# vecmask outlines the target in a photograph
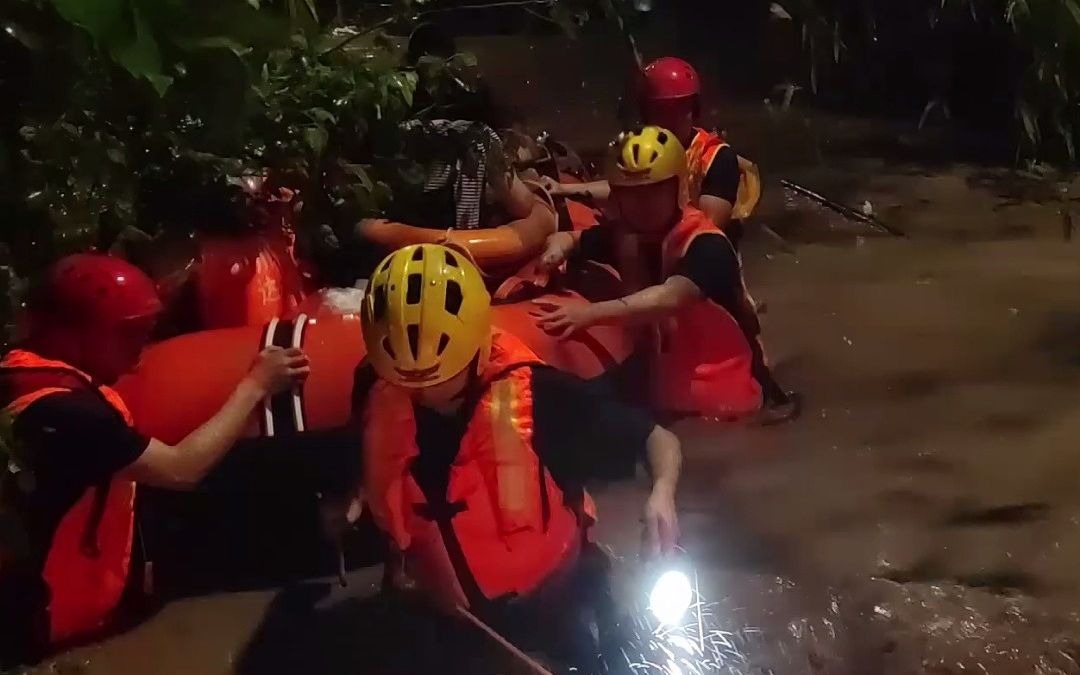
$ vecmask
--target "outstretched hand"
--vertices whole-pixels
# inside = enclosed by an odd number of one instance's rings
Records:
[[[676,510],[673,491],[655,487],[645,505],[644,514],[643,553],[646,557],[655,557],[659,555],[669,555],[675,551],[680,537],[678,518]]]
[[[533,301],[540,311],[530,313],[537,318],[537,325],[547,333],[561,340],[567,339],[595,324],[596,320],[592,304],[570,304],[554,298],[544,298]]]

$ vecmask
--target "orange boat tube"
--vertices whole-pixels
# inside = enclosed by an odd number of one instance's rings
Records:
[[[175,444],[218,411],[246,372],[257,353],[267,346],[302,347],[310,357],[311,375],[300,390],[280,395],[262,405],[250,419],[245,436],[270,436],[345,426],[351,417],[354,371],[366,354],[358,317],[327,305],[309,301],[303,307],[308,312],[291,319],[275,319],[264,325],[205,331],[181,336],[150,346],[144,353],[137,368],[115,385],[130,409],[139,432]],[[535,323],[536,302],[529,300],[494,306],[493,324],[514,334],[548,364],[584,378],[596,378],[625,362],[632,352],[632,342],[628,334],[618,327],[595,327],[573,340],[559,341],[544,333]],[[569,291],[537,298],[553,298],[560,302],[588,302],[578,294]]]
[[[467,251],[483,272],[490,273],[495,270],[519,267],[542,252],[548,236],[554,232],[538,225],[536,221],[525,218],[497,227],[468,230],[451,229],[447,230],[425,228],[398,222],[379,219],[369,219],[362,222],[356,232],[366,240],[389,251],[417,244],[443,244]],[[544,188],[537,183],[523,181],[532,193],[536,204],[554,214],[556,210],[553,200]]]

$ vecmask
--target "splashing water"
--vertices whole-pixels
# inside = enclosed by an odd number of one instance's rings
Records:
[[[632,608],[628,639],[621,651],[626,664],[634,675],[698,675],[719,674],[736,675],[744,672],[749,660],[743,648],[748,643],[748,636],[758,633],[757,628],[743,627],[730,631],[716,611],[717,603],[705,600],[701,595],[696,571],[693,577],[691,605],[680,623],[673,625],[659,621],[643,600],[639,599]]]

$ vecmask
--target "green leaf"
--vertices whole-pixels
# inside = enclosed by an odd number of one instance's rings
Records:
[[[194,51],[208,49],[226,49],[239,56],[243,56],[251,52],[251,48],[228,36],[221,35],[213,36],[181,36],[174,39],[173,44],[186,51]]]
[[[115,60],[133,75],[147,79],[153,86],[159,95],[163,95],[172,82],[172,78],[164,73],[161,53],[151,27],[143,14],[137,6],[132,5],[130,9],[135,31],[129,40],[112,43],[110,51]]]
[[[1038,144],[1039,140],[1039,129],[1038,122],[1030,106],[1024,100],[1017,103],[1016,111],[1017,115],[1021,122],[1028,142],[1033,146]]]
[[[470,52],[462,52],[454,55],[451,59],[451,63],[459,67],[473,69],[478,67],[478,61],[476,55]]]
[[[321,155],[324,151],[329,140],[328,134],[322,127],[312,126],[304,129],[303,134],[304,141],[312,152],[317,155]]]
[[[85,29],[99,43],[106,43],[131,32],[125,20],[128,7],[128,0],[49,0],[64,19]]]
[[[316,107],[308,110],[307,113],[314,121],[325,124],[337,124],[337,118],[324,108]]]
[[[1063,0],[1064,5],[1071,15],[1077,27],[1080,27],[1080,5],[1077,4],[1076,0]]]

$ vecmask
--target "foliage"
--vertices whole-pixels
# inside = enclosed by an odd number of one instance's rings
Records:
[[[404,32],[428,15],[471,8],[425,0],[394,0],[391,6],[308,0],[8,0],[0,11],[0,95],[17,103],[0,113],[0,210],[7,224],[0,240],[10,248],[20,276],[65,252],[119,246],[151,248],[157,236],[189,231],[245,226],[248,216],[235,207],[244,201],[238,186],[244,176],[270,176],[273,184],[297,191],[304,203],[299,226],[314,229],[382,212],[399,184],[417,179],[414,163],[400,151],[399,123],[410,118],[444,114],[444,108],[476,87],[476,61],[468,55],[423,58],[416,64],[405,64],[399,43],[384,31]],[[526,0],[509,3],[572,29],[596,13],[614,12],[622,0]],[[318,9],[333,5],[335,14],[360,11],[357,25],[333,27],[319,24]]]
[[[965,40],[980,39],[990,44],[1004,35],[1013,72],[1001,72],[996,86],[1008,88],[1013,98],[1013,116],[1017,124],[1018,155],[1076,160],[1076,140],[1080,122],[1080,0],[914,0],[904,3],[891,3],[884,0],[781,0],[773,3],[773,16],[792,18],[800,24],[804,48],[809,58],[808,80],[816,93],[822,68],[832,67],[846,59],[853,62],[874,60],[876,42],[889,36],[929,50],[929,62],[947,62],[959,31]],[[928,101],[923,118],[936,108],[948,111],[948,93],[927,82]],[[879,87],[889,87],[889,82],[877,82]]]

